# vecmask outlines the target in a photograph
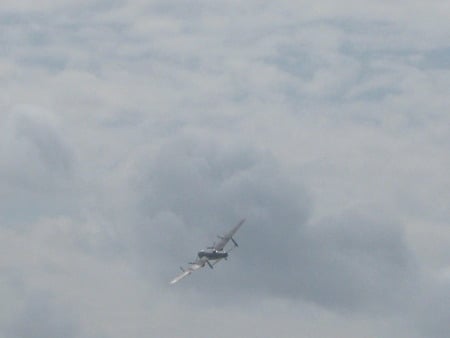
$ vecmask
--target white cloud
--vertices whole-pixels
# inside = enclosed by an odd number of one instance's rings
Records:
[[[205,337],[213,331],[228,337],[234,330],[260,337],[281,333],[286,337],[319,332],[321,336],[375,336],[380,337],[444,336],[448,329],[444,304],[446,283],[437,275],[448,267],[448,172],[449,163],[448,70],[448,5],[446,1],[418,2],[345,1],[236,3],[119,1],[5,2],[0,13],[1,38],[0,81],[2,85],[0,121],[0,234],[4,259],[0,268],[9,282],[0,288],[3,301],[0,310],[0,332],[17,337],[32,331],[86,337],[106,337],[143,335]],[[174,290],[165,286],[180,263],[242,216],[248,220],[238,237],[243,244],[228,263],[193,276]],[[46,327],[32,319],[27,327],[20,325],[21,318],[33,318],[41,303],[50,319]],[[234,319],[230,327],[220,324],[223,317]],[[203,306],[214,313],[205,315]]]

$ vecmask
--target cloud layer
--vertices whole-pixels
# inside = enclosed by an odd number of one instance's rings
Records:
[[[1,41],[0,64],[0,198],[1,278],[0,333],[6,337],[96,337],[151,336],[226,337],[239,332],[248,337],[297,336],[348,337],[445,337],[448,331],[449,266],[448,203],[450,197],[448,89],[450,85],[448,5],[441,1],[393,3],[343,1],[337,8],[331,1],[225,3],[170,1],[48,1],[38,4],[31,1],[6,1],[0,10]],[[173,287],[166,285],[180,266],[195,258],[195,254],[244,216],[247,221],[236,237],[241,245],[228,261],[212,271],[204,269]]]

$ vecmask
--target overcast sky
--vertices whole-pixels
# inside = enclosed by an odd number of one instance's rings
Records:
[[[422,1],[230,1],[3,0],[0,9],[0,336],[7,338],[117,338],[128,337],[193,338],[351,337],[445,338],[450,330],[450,172],[450,2],[442,0]],[[235,238],[241,244],[228,261],[217,265],[215,270],[203,269],[171,287],[167,283],[203,248],[243,218],[248,219]]]

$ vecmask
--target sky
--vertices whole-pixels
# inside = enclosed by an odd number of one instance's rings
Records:
[[[444,338],[450,330],[450,208],[450,94],[450,2],[441,0],[423,1],[253,1],[43,0],[4,0],[0,8],[0,316],[0,337],[13,338],[219,337],[353,337]],[[202,249],[244,217],[247,221],[235,236],[240,246],[212,271],[204,268],[175,285],[167,284]]]

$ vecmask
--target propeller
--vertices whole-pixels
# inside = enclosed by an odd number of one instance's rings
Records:
[[[231,237],[232,238],[230,238],[233,243],[237,248],[238,246],[238,245],[236,241]]]

